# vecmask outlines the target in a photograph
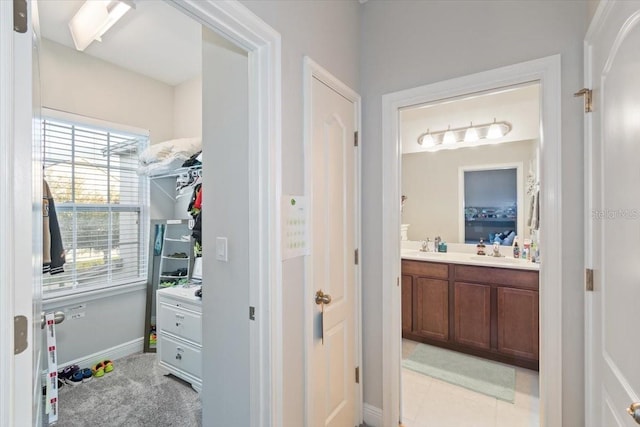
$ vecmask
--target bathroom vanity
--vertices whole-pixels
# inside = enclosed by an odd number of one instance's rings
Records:
[[[467,254],[435,254],[430,257],[403,255],[402,266],[402,334],[405,338],[531,369],[538,370],[539,338],[539,278],[538,265],[522,260],[481,258]]]

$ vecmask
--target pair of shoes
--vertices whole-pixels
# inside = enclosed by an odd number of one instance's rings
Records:
[[[60,371],[58,371],[58,378],[62,381],[67,384],[76,384],[76,381],[73,379],[76,374],[81,371],[78,365],[73,364],[66,367]],[[79,382],[82,382],[82,373],[79,378]]]
[[[71,365],[58,372],[58,378],[66,383],[74,386],[84,382],[90,381],[92,377],[91,369],[86,368],[81,370],[78,365]]]
[[[112,361],[108,360],[103,360],[94,365],[91,370],[93,374],[93,376],[98,377],[102,377],[105,373],[109,373],[110,372],[114,369]]]

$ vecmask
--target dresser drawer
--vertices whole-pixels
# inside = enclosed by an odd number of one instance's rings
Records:
[[[159,304],[158,323],[161,330],[178,336],[195,343],[201,346],[202,328],[202,321],[201,314],[186,310],[163,302]]]
[[[158,347],[160,360],[180,370],[201,379],[202,371],[202,358],[201,349],[195,347],[190,345],[179,342],[170,337],[160,334]]]

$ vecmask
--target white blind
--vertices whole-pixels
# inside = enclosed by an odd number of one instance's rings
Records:
[[[85,290],[135,282],[147,279],[148,241],[148,180],[137,175],[138,155],[148,144],[148,137],[54,119],[46,118],[43,122],[44,154],[44,175],[52,193],[66,256],[63,273],[44,276],[43,284],[45,293],[71,289]]]

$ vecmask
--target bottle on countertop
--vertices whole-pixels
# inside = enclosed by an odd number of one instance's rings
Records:
[[[520,256],[520,249],[517,241],[515,241],[513,247],[513,258],[519,258]]]
[[[524,242],[524,247],[521,254],[521,258],[524,259],[530,260],[531,250],[530,252],[531,246],[531,240],[529,239],[525,239]]]
[[[482,238],[481,238],[479,243],[477,245],[477,255],[485,255],[485,250],[486,246]]]

